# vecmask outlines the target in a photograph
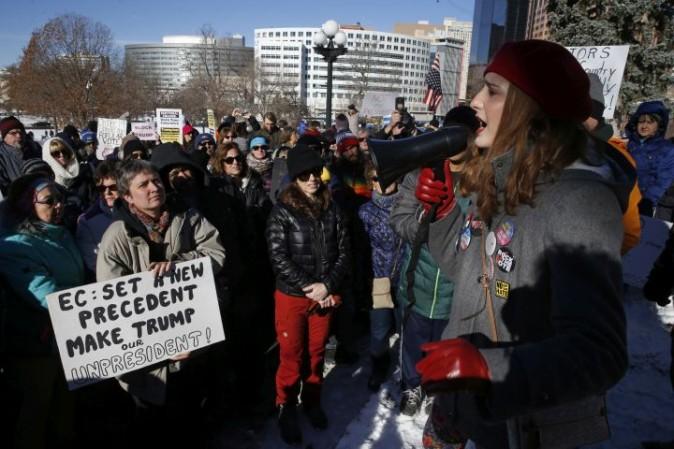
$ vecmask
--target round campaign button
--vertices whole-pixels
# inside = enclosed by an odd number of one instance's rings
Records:
[[[500,246],[506,246],[511,242],[515,232],[515,226],[512,221],[508,220],[498,226],[496,232],[497,241]]]
[[[485,242],[485,251],[487,256],[492,256],[494,253],[496,249],[497,243],[495,233],[492,231],[487,234]]]
[[[500,271],[507,273],[511,272],[515,266],[515,260],[514,256],[512,252],[509,248],[505,247],[499,249],[496,254],[496,264]]]

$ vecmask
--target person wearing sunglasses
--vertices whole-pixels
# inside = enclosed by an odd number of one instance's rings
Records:
[[[259,135],[252,138],[249,145],[249,152],[246,159],[248,167],[259,174],[262,178],[265,192],[269,193],[271,189],[271,181],[273,164],[273,160],[271,157],[269,141],[266,137]]]
[[[79,217],[77,222],[76,241],[81,253],[91,281],[95,281],[96,259],[99,245],[105,232],[113,221],[113,214],[114,204],[118,197],[117,180],[119,161],[107,160],[98,164],[95,174],[95,181],[98,197],[88,210]]]
[[[46,141],[43,146],[42,155],[43,160],[49,164],[55,175],[55,181],[63,191],[65,202],[63,223],[74,235],[78,217],[87,210],[97,197],[94,181],[93,171],[90,165],[85,162],[81,163],[77,160],[71,139],[64,133],[58,133],[56,136]]]
[[[341,303],[341,291],[350,259],[349,236],[344,216],[331,197],[330,192],[321,180],[323,162],[318,152],[304,144],[298,144],[290,151],[287,159],[290,182],[282,192],[269,217],[266,233],[272,267],[276,276],[275,304],[276,330],[280,351],[280,363],[276,376],[276,404],[279,408],[278,422],[283,440],[290,444],[301,441],[301,433],[298,421],[297,408],[300,385],[302,407],[311,425],[318,429],[325,429],[329,423],[321,403],[324,355],[333,309]]]
[[[21,176],[21,169],[22,161],[28,157],[22,152],[22,143],[25,137],[25,129],[23,124],[14,116],[9,116],[0,120],[0,133],[2,140],[0,143],[0,193],[6,196],[8,192],[9,184],[15,179]]]
[[[30,174],[16,179],[10,187],[2,217],[8,223],[0,240],[0,279],[10,300],[4,302],[3,339],[3,368],[5,381],[20,399],[13,435],[8,438],[14,441],[14,447],[46,447],[52,444],[60,448],[72,443],[74,412],[73,396],[67,389],[48,313],[47,296],[52,293],[82,285],[85,281],[83,262],[73,237],[61,223],[63,211],[63,198],[58,188],[52,181],[40,174]]]

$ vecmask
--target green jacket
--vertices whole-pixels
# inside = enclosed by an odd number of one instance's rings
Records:
[[[414,275],[414,290],[415,302],[412,308],[415,312],[431,319],[449,319],[454,289],[454,285],[444,275],[430,253],[427,245],[425,242],[421,249]],[[407,290],[408,283],[405,275],[410,262],[410,252],[408,251],[404,263],[397,297],[403,307],[408,305]]]

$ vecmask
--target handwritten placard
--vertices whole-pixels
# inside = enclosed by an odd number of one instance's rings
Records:
[[[593,73],[598,76],[603,85],[604,103],[605,107],[603,117],[609,119],[613,118],[617,102],[625,68],[629,49],[629,45],[622,46],[596,46],[566,47],[579,62],[588,74]]]
[[[97,118],[97,137],[99,144],[97,150],[97,157],[99,160],[103,160],[113,153],[115,147],[119,147],[126,134],[127,124],[126,120],[119,119]]]
[[[47,296],[49,311],[66,379],[71,390],[108,378],[116,376],[167,360],[178,354],[193,351],[225,339],[221,320],[210,259],[205,257],[186,262],[178,263],[170,274],[157,278],[149,271],[60,291]]]

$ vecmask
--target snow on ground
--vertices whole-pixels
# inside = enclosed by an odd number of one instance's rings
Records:
[[[630,356],[630,366],[627,375],[608,394],[608,406],[612,437],[610,441],[592,447],[592,449],[638,449],[643,440],[674,440],[674,394],[669,380],[670,344],[668,328],[674,321],[674,310],[671,306],[660,308],[642,299],[638,290],[630,289],[626,293],[625,306],[628,323],[628,341]],[[427,417],[423,411],[413,418],[401,415],[397,407],[400,392],[395,380],[390,379],[377,394],[371,393],[366,387],[369,365],[367,354],[367,338],[361,341],[361,360],[353,366],[335,366],[328,355],[323,403],[331,425],[323,432],[313,430],[300,413],[301,424],[304,438],[301,449],[382,449],[386,448],[421,449],[421,433]],[[281,440],[275,418],[270,418],[261,428],[240,430],[238,437],[231,433],[221,436],[222,447],[261,449],[288,448]]]

